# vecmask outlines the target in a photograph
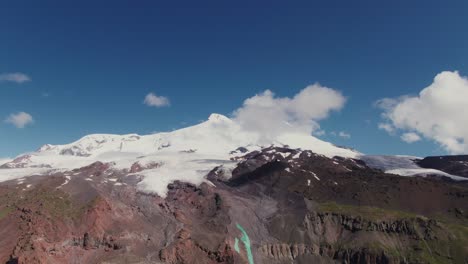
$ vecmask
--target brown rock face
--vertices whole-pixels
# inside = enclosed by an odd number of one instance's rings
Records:
[[[143,165],[137,162],[134,162],[131,167],[129,172],[131,173],[135,173],[140,172],[147,169],[153,169],[159,167],[160,165],[159,163],[155,162]]]
[[[129,171],[134,174],[144,169],[157,168],[157,163],[144,166],[136,163],[127,171],[112,171],[110,165],[98,162],[71,172],[61,172],[53,175],[26,178],[22,184],[12,181],[0,183],[0,263],[257,263],[279,264],[291,263],[466,263],[468,259],[468,214],[468,187],[462,183],[433,179],[399,177],[368,168],[360,161],[340,158],[330,159],[309,152],[283,148],[268,148],[242,157],[232,179],[227,180],[214,168],[208,177],[215,186],[206,183],[196,186],[180,182],[170,183],[168,194],[164,199],[158,196],[139,192],[136,185],[140,179],[137,175],[128,176]]]

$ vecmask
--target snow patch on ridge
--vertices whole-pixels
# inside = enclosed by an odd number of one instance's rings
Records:
[[[396,174],[402,176],[421,176],[425,177],[429,175],[433,175],[442,176],[450,178],[454,180],[467,180],[467,178],[462,177],[453,175],[434,169],[419,168],[413,169],[415,168],[409,169],[405,168],[401,168],[399,169],[387,170],[386,173]]]
[[[63,183],[59,186],[56,188],[60,188],[65,185],[68,184],[71,179],[71,176],[65,176],[66,178],[64,182],[65,183]]]

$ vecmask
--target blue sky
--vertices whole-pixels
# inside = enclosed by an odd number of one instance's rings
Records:
[[[11,156],[35,149],[45,143],[58,144],[68,143],[90,133],[147,133],[170,130],[197,123],[213,112],[229,115],[247,98],[268,89],[281,97],[291,97],[307,86],[316,82],[342,92],[347,98],[347,103],[341,111],[320,122],[321,128],[327,132],[322,138],[338,144],[353,147],[365,153],[426,155],[445,154],[445,149],[428,138],[409,144],[377,127],[381,120],[381,110],[373,105],[382,98],[417,94],[432,83],[435,76],[442,71],[459,71],[460,75],[468,75],[467,1],[303,1],[148,1],[100,1],[19,1],[5,1],[0,9],[0,74],[21,72],[32,79],[23,83],[0,81],[0,157]],[[21,129],[5,121],[11,113],[28,112],[35,121]],[[170,107],[149,107],[142,102],[149,92],[169,98]],[[335,137],[332,132],[346,131],[351,138]]]

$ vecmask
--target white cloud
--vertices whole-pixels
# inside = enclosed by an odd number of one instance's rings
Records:
[[[434,141],[440,145],[450,153],[455,154],[464,153],[468,153],[468,78],[460,76],[458,72],[450,72],[446,71],[439,74],[435,77],[433,83],[424,89],[416,96],[407,96],[394,99],[386,98],[378,101],[377,104],[383,111],[382,117],[391,127],[407,133],[409,132],[416,133]],[[403,135],[401,139],[409,137]],[[412,139],[417,138],[411,135]]]
[[[18,128],[24,128],[25,126],[34,122],[33,117],[29,114],[25,112],[17,112],[19,113],[14,113],[9,115],[5,120],[5,122],[10,123],[17,127]]]
[[[421,137],[417,134],[413,132],[410,132],[402,134],[400,138],[404,141],[408,143],[413,143],[421,140]]]
[[[313,131],[313,135],[318,136],[322,136],[326,135],[326,131],[321,129],[319,130]]]
[[[163,96],[157,96],[157,95],[153,93],[148,93],[150,94],[147,94],[144,100],[144,104],[154,107],[162,107],[169,106],[170,104],[170,102],[168,98]]]
[[[0,74],[0,82],[13,82],[21,84],[22,83],[26,82],[31,81],[31,78],[27,75],[23,73],[17,72],[15,73],[4,73]]]
[[[351,135],[349,133],[342,131],[341,130],[338,134],[338,136],[343,138],[347,139],[351,138]]]
[[[324,87],[318,84],[314,84],[302,90],[292,98],[284,97],[275,97],[274,93],[269,90],[263,92],[245,100],[242,107],[233,112],[234,118],[244,129],[249,131],[258,132],[265,138],[273,138],[285,132],[297,132],[310,134],[320,127],[317,121],[327,118],[331,111],[338,111],[344,106],[346,99],[341,93],[330,88]]]
[[[378,126],[378,128],[385,131],[390,134],[393,134],[395,131],[395,129],[392,124],[386,123],[379,123]]]

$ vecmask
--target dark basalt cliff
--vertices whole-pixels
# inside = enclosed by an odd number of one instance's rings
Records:
[[[179,182],[172,183],[165,198],[137,191],[136,185],[140,180],[138,176],[121,171],[104,173],[109,167],[99,162],[73,171],[74,175],[68,184],[62,186],[67,173],[27,178],[24,184],[32,184],[27,188],[14,181],[0,183],[0,263],[258,263],[280,264],[287,263],[468,263],[468,186],[463,183],[439,179],[402,177],[371,169],[359,160],[338,158],[330,159],[310,152],[284,148],[268,148],[244,155],[229,181],[224,177],[222,168],[213,168],[208,177],[213,184],[203,183],[199,187]],[[144,167],[133,165],[133,171],[142,171]],[[118,186],[109,183],[108,178],[116,179]]]

